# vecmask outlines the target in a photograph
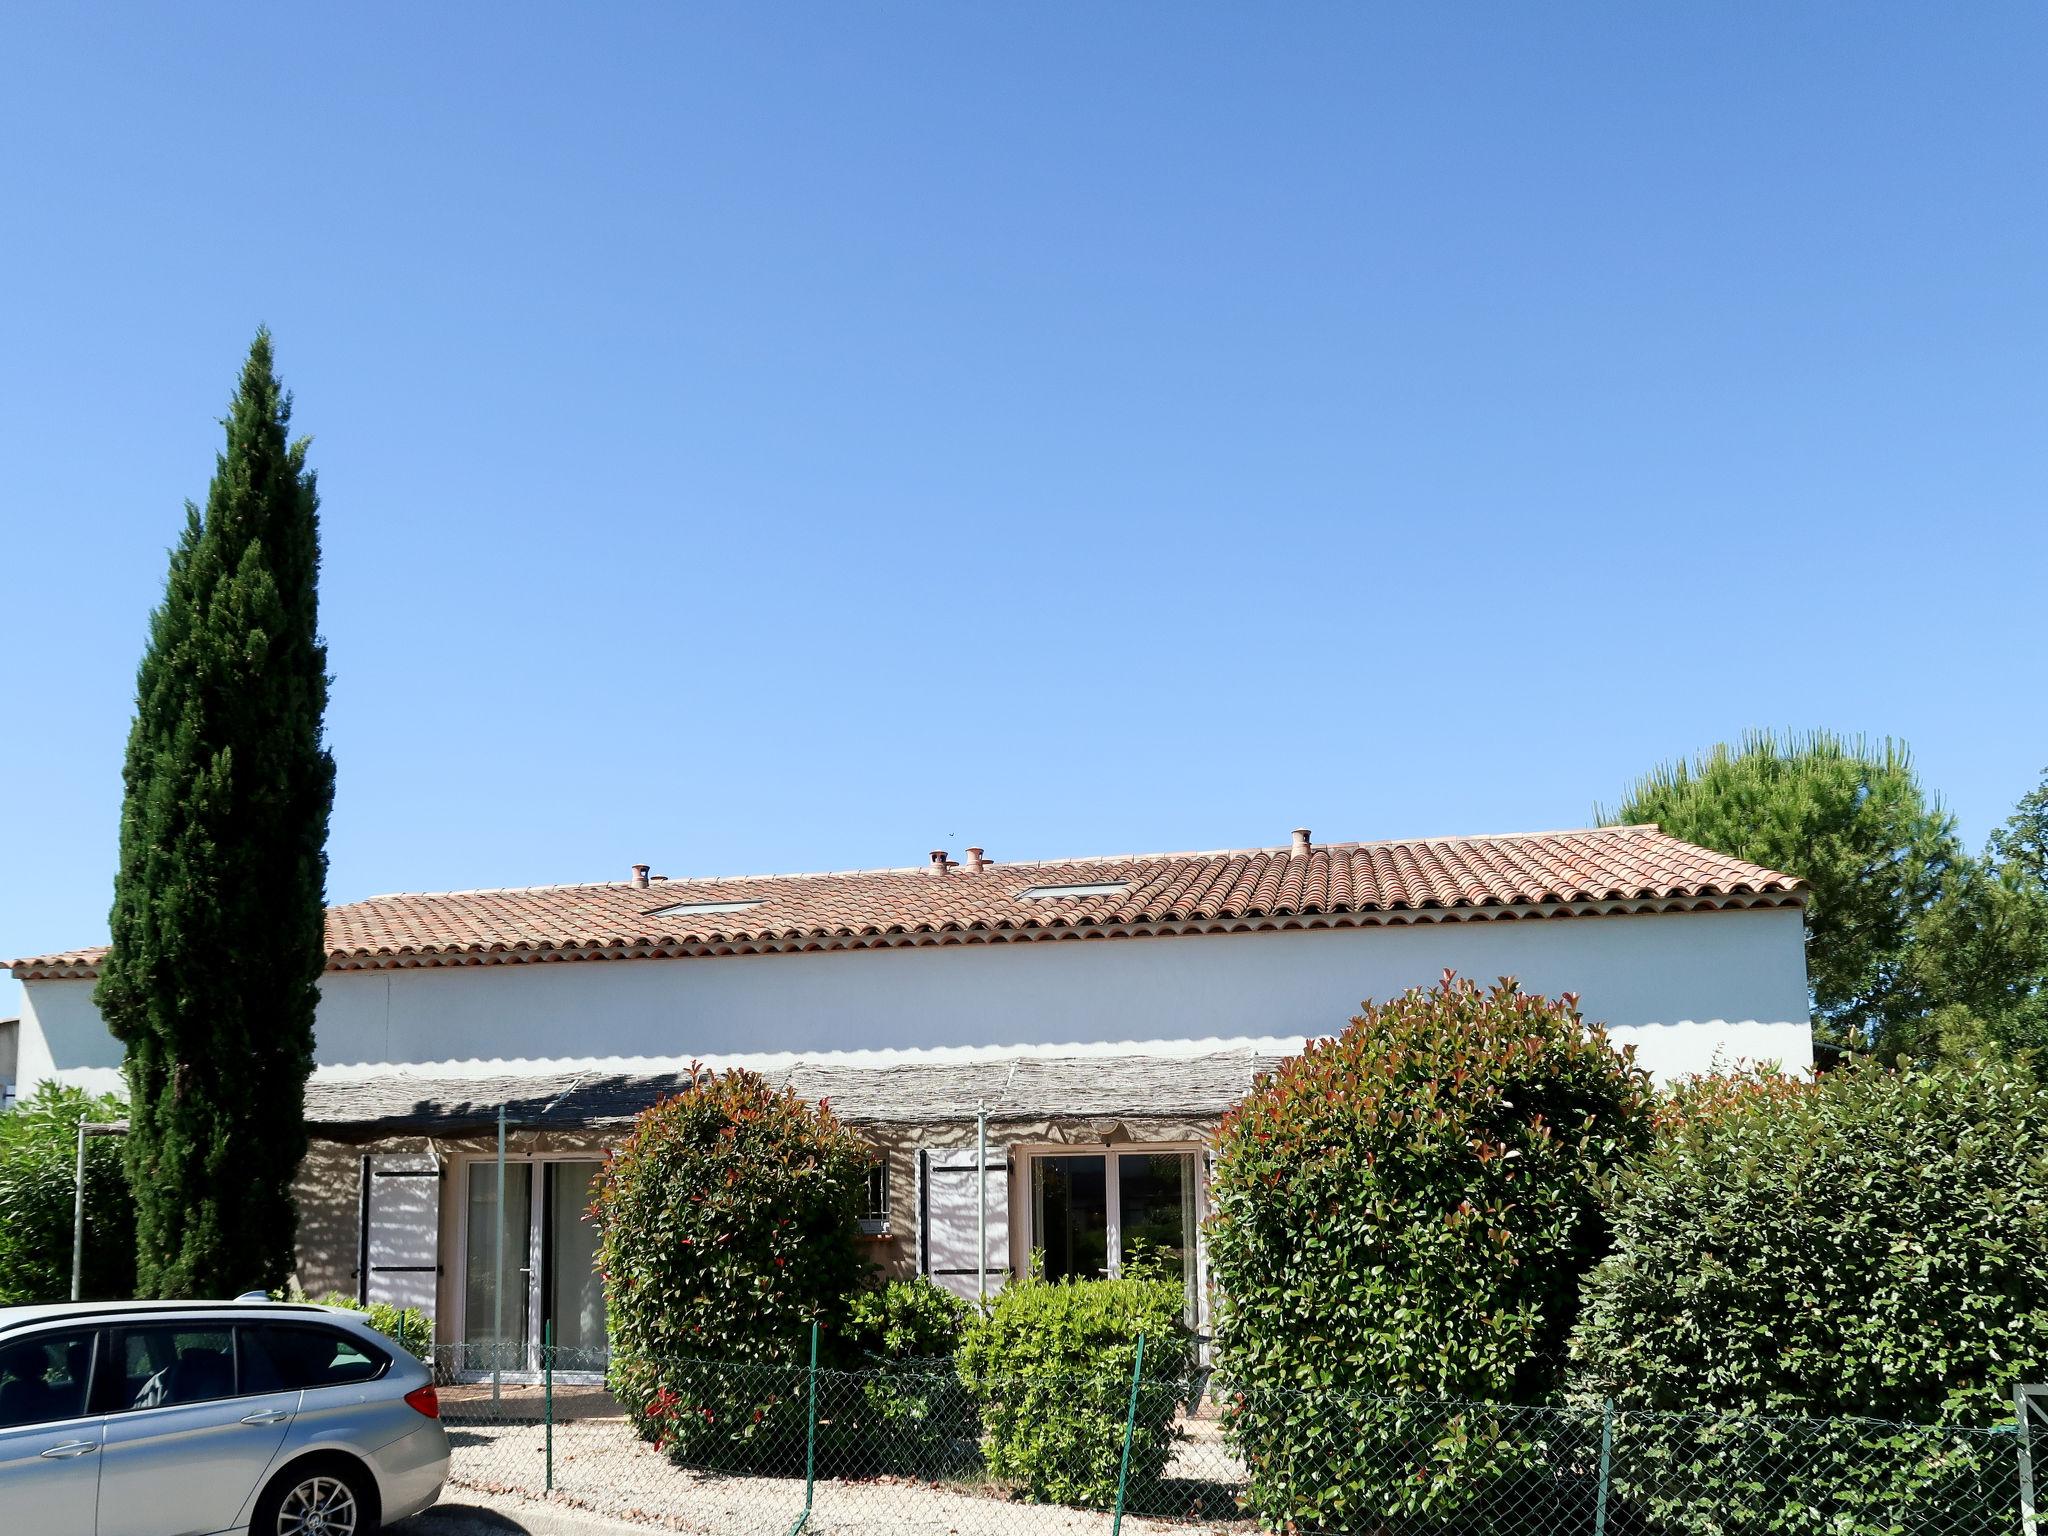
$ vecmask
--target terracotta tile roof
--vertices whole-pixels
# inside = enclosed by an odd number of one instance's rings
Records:
[[[991,864],[978,873],[957,866],[942,876],[923,868],[378,896],[328,909],[329,970],[577,959],[630,958],[1466,920],[1564,916],[1803,903],[1804,881],[1676,840],[1650,825],[1508,835],[1330,844],[1303,854],[1280,848]],[[92,974],[103,947],[15,960],[17,978]],[[1026,900],[1029,888],[1110,884],[1111,893]],[[661,914],[678,905],[748,903],[739,910]]]

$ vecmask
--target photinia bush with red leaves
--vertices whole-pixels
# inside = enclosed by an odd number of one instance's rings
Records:
[[[1813,1087],[1814,1079],[1786,1073],[1776,1065],[1744,1062],[1681,1078],[1670,1085],[1652,1115],[1659,1136],[1682,1135],[1691,1128],[1716,1123],[1747,1112],[1792,1106]]]
[[[813,1106],[749,1071],[713,1076],[643,1112],[627,1140],[610,1155],[595,1185],[592,1210],[601,1230],[599,1261],[605,1288],[614,1392],[641,1434],[683,1459],[710,1465],[756,1465],[802,1447],[802,1387],[812,1322],[835,1316],[865,1273],[856,1240],[866,1177],[866,1152],[825,1105]]]
[[[1514,1462],[1527,1437],[1495,1435],[1483,1408],[1442,1410],[1431,1399],[1470,1404],[1537,1403],[1559,1392],[1580,1280],[1608,1248],[1601,1193],[1610,1173],[1649,1142],[1653,1096],[1647,1077],[1578,1013],[1576,998],[1525,994],[1509,979],[1485,989],[1447,972],[1436,986],[1367,1006],[1338,1037],[1315,1042],[1257,1085],[1219,1128],[1208,1237],[1211,1272],[1221,1293],[1217,1343],[1231,1431],[1249,1470],[1251,1511],[1277,1527],[1360,1530],[1456,1518],[1489,1481],[1540,1474]]]
[[[2010,1529],[2014,1448],[1981,1433],[2012,1424],[2012,1387],[2048,1376],[2048,1094],[2024,1072],[1995,1063],[1899,1073],[1868,1059],[1807,1081],[1757,1071],[1684,1084],[1654,1148],[1616,1180],[1612,1251],[1588,1278],[1573,1347],[1577,1388],[1618,1405],[1613,1494],[1652,1529],[1677,1536],[1742,1531],[1853,1533]],[[1798,1497],[1756,1476],[1762,1444],[1800,1419]],[[1899,1422],[1970,1427],[1975,1435],[1907,1436]],[[1689,1413],[1714,1413],[1719,1435],[1704,1438]],[[1703,1485],[1725,1490],[1714,1502],[1686,1496]],[[1669,1468],[1688,1468],[1689,1483],[1669,1480]]]

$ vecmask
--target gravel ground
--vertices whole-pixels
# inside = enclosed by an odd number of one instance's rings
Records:
[[[632,1435],[621,1420],[606,1417],[555,1425],[555,1492],[545,1497],[545,1431],[539,1424],[449,1424],[453,1455],[448,1498],[459,1500],[467,1492],[482,1493],[504,1508],[507,1494],[530,1499],[545,1507],[578,1509],[659,1529],[715,1536],[786,1535],[805,1504],[801,1479],[709,1474],[679,1468]],[[984,1490],[885,1478],[857,1481],[822,1479],[815,1485],[810,1531],[824,1533],[921,1532],[941,1536],[1055,1536],[1069,1532],[1103,1536],[1111,1521],[1105,1513],[1015,1502]],[[1125,1517],[1124,1530],[1136,1536],[1248,1531],[1248,1522],[1168,1521]],[[1222,1452],[1213,1424],[1197,1421],[1178,1460],[1215,1471]]]

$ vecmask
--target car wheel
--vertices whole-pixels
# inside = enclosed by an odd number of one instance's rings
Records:
[[[251,1536],[372,1536],[376,1529],[366,1481],[358,1471],[324,1460],[289,1469],[272,1483],[258,1503],[250,1528]]]

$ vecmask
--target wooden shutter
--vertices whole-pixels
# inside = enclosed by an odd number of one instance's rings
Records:
[[[965,1300],[976,1300],[978,1242],[976,1152],[970,1149],[923,1150],[919,1157],[919,1271]],[[1009,1170],[1005,1154],[990,1148],[987,1161],[987,1282],[990,1293],[1000,1288],[1010,1275]]]
[[[430,1153],[370,1154],[361,1158],[360,1229],[357,1274],[358,1301],[385,1304],[433,1313],[437,1302],[439,1207],[442,1174],[437,1161]]]

